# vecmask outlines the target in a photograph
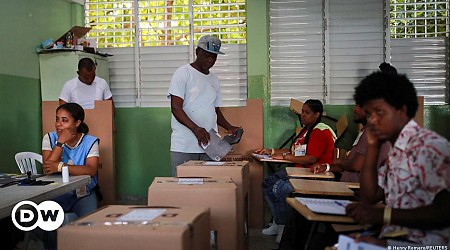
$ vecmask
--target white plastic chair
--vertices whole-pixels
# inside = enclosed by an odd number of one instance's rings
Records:
[[[15,159],[18,166],[22,174],[28,173],[26,172],[30,170],[32,174],[37,174],[36,164],[36,160],[37,161],[42,164],[42,155],[32,152],[20,152],[15,155]],[[28,247],[30,239],[30,232],[25,232],[24,239],[24,249],[28,249]]]
[[[37,161],[42,164],[42,155],[32,152],[20,152],[15,155],[15,159],[18,166],[22,174],[28,173],[26,172],[30,170],[32,174],[37,174],[36,164],[36,160]]]

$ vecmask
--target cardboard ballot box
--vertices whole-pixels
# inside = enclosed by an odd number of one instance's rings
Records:
[[[177,166],[177,177],[218,177],[225,176],[230,177],[237,186],[238,224],[237,235],[238,245],[238,249],[248,249],[248,200],[249,178],[249,161],[243,161],[219,162],[205,161],[189,161]]]
[[[217,249],[222,250],[232,250],[237,249],[237,230],[238,226],[237,221],[237,188],[233,181],[228,177],[200,178],[185,178],[163,177],[156,177],[150,186],[148,192],[148,204],[154,206],[180,206],[193,207],[197,206],[210,208],[211,217],[210,222],[210,227],[216,234]]]
[[[70,224],[58,229],[58,249],[63,250],[94,249],[92,250],[127,249],[166,250],[195,250],[200,249],[205,250],[209,250],[210,234],[210,212],[208,208],[151,207],[137,206],[111,205],[113,206],[107,206],[87,216],[81,218],[75,221]]]
[[[244,131],[242,138],[238,144],[233,145],[234,149],[225,156],[221,161],[249,161],[249,224],[250,228],[260,228],[264,227],[264,203],[263,199],[262,184],[264,176],[264,168],[262,162],[255,160],[251,154],[256,149],[264,147],[263,138],[263,104],[261,99],[247,99],[245,107],[227,107],[221,108],[221,111],[231,124],[242,127]],[[229,133],[219,126],[219,133],[222,135]]]

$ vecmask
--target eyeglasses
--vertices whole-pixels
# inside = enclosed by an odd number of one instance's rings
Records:
[[[215,51],[216,52],[220,51],[220,44],[216,44],[212,41],[208,41],[207,44],[207,50],[211,51]]]

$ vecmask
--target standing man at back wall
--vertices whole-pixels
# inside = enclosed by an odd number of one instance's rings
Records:
[[[60,105],[71,102],[77,103],[85,109],[93,109],[96,100],[112,100],[112,94],[108,85],[106,81],[102,78],[96,76],[96,66],[93,60],[89,58],[82,58],[78,64],[78,70],[77,72],[78,76],[66,82],[60,94],[59,99],[59,103]]]
[[[172,175],[176,177],[176,167],[185,162],[191,160],[211,160],[205,153],[202,145],[207,145],[210,139],[208,131],[212,129],[218,131],[217,125],[219,125],[231,133],[235,135],[239,127],[232,126],[226,119],[219,108],[222,104],[222,96],[219,81],[216,75],[208,70],[215,64],[218,54],[225,54],[220,51],[221,42],[217,37],[206,35],[199,39],[196,51],[197,58],[193,63],[184,65],[177,69],[172,78],[169,88],[168,98],[171,100],[171,110],[172,114],[171,123],[172,130],[171,141],[171,149]]]

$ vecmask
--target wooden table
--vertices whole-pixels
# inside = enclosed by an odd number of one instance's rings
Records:
[[[17,184],[2,188],[0,188],[0,219],[10,216],[13,208],[18,202],[25,200],[33,201],[37,204],[46,200],[49,200],[67,192],[74,190],[82,186],[90,184],[90,176],[86,175],[76,176],[70,176],[68,183],[62,183],[62,178],[59,174],[54,176],[45,176],[38,178],[38,180],[49,181],[54,181],[54,183],[41,186],[18,186]]]
[[[289,198],[291,197],[287,198],[287,203],[308,220],[318,222],[329,222],[350,223],[355,223],[355,221],[351,218],[346,216],[336,215],[321,214],[313,212],[295,198]]]
[[[341,196],[349,196],[354,197],[354,192],[347,186],[352,185],[344,182],[324,181],[319,180],[297,179],[291,178],[289,180],[293,187],[296,194],[305,195]]]
[[[289,163],[293,164],[294,162],[286,160],[278,159],[268,158],[264,158],[258,157],[258,154],[252,153],[251,155],[257,160],[262,162],[275,163]]]
[[[291,167],[286,167],[286,170],[289,177],[298,178],[302,178],[321,179],[329,179],[327,180],[334,179],[335,177],[335,175],[331,172],[326,172],[320,173],[314,174],[316,173],[311,172],[309,168]]]
[[[289,205],[293,208],[306,219],[312,222],[305,244],[304,249],[308,249],[312,238],[314,234],[317,230],[319,222],[336,223],[356,223],[352,218],[346,216],[336,215],[320,214],[313,212],[295,198],[287,198],[286,200]]]

